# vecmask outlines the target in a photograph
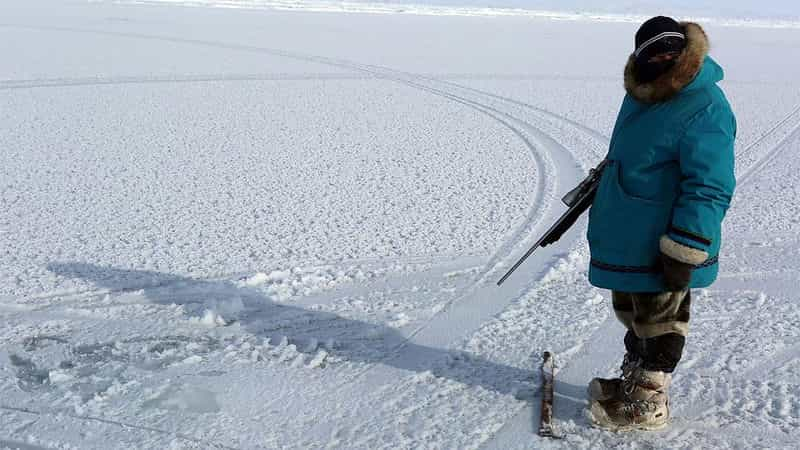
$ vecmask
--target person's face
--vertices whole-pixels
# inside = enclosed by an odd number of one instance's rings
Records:
[[[667,52],[656,55],[652,57],[647,61],[650,63],[659,63],[669,61],[677,58],[680,56],[680,52]]]

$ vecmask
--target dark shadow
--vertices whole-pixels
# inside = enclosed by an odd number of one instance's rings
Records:
[[[116,269],[83,263],[53,263],[47,266],[51,272],[63,277],[89,281],[98,287],[116,291],[141,291],[150,302],[167,305],[183,305],[188,314],[202,317],[209,304],[218,305],[224,311],[226,301],[237,304],[235,314],[224,317],[233,320],[250,333],[271,340],[287,339],[300,350],[316,348],[309,343],[322,343],[331,354],[343,360],[368,364],[382,364],[413,372],[430,372],[435,376],[505,394],[509,394],[534,403],[534,431],[538,426],[539,370],[532,371],[497,363],[466,352],[433,348],[413,343],[397,330],[382,324],[374,324],[347,318],[328,312],[312,310],[275,302],[254,288],[240,286],[230,281],[208,281],[150,271]],[[556,397],[556,411],[583,409],[582,402],[568,398],[585,399],[585,388],[558,382],[557,390],[568,395]]]

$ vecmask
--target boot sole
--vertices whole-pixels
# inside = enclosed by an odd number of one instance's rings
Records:
[[[597,417],[592,410],[592,404],[585,411],[585,413],[592,426],[596,428],[608,431],[623,433],[623,432],[640,431],[657,431],[662,430],[669,425],[669,417],[663,422],[652,424],[619,425],[612,422],[605,417]]]

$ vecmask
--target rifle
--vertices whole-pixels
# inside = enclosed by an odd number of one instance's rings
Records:
[[[607,160],[603,160],[596,168],[590,170],[589,175],[575,188],[567,193],[561,200],[569,208],[548,230],[511,268],[497,283],[499,287],[533,252],[540,247],[544,247],[558,241],[563,235],[591,205],[593,201],[603,172],[607,164]]]

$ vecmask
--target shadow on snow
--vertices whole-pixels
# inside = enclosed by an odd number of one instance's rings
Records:
[[[232,314],[235,321],[248,333],[273,341],[284,339],[296,345],[298,351],[317,351],[312,342],[326,343],[333,355],[344,361],[368,364],[380,364],[415,373],[430,372],[437,377],[534,402],[538,396],[539,372],[501,364],[467,352],[434,348],[414,343],[396,329],[384,325],[355,320],[324,311],[302,308],[272,301],[268,296],[254,288],[235,284],[229,281],[210,281],[151,271],[117,269],[84,263],[50,263],[48,269],[59,276],[89,281],[97,286],[117,292],[132,291],[141,292],[151,303],[166,305],[182,305],[188,314],[200,317],[211,307],[222,312],[228,320]],[[556,412],[575,414],[583,409],[586,388],[558,382],[556,388],[558,392]],[[534,404],[532,422],[538,422],[538,406]],[[576,417],[558,417],[570,421]]]

